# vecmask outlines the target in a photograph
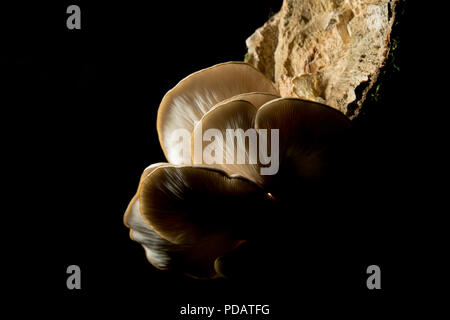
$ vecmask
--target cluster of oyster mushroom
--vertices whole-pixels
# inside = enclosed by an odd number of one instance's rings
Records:
[[[280,98],[277,90],[267,78],[251,65],[241,62],[230,62],[217,65],[194,73],[181,81],[165,95],[158,110],[157,129],[160,143],[168,162],[152,164],[142,174],[136,195],[132,199],[125,213],[124,222],[130,230],[130,238],[142,245],[150,263],[160,269],[177,270],[196,278],[212,278],[227,276],[221,263],[227,255],[237,250],[245,243],[257,241],[267,233],[269,228],[277,228],[277,219],[285,213],[278,212],[276,204],[297,201],[302,197],[304,190],[315,190],[341,170],[340,156],[342,151],[339,146],[351,128],[351,121],[340,112],[323,104],[294,98]],[[214,156],[229,157],[232,161],[210,161],[201,156],[208,153]],[[257,146],[252,146],[250,135],[245,132],[265,133],[265,139],[257,135]],[[223,143],[229,132],[242,133],[233,137],[236,143]],[[215,133],[213,138],[205,139],[204,133],[209,130]],[[264,175],[263,169],[275,164],[275,168]],[[235,161],[239,153],[244,155],[242,161]],[[270,165],[266,159],[273,159]]]

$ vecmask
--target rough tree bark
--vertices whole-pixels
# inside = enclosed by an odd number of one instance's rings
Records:
[[[349,117],[354,118],[358,115],[369,92],[376,82],[381,69],[385,66],[391,45],[391,34],[396,16],[396,8],[400,0],[284,0],[281,10],[273,16],[246,41],[248,49],[247,62],[255,66],[277,85],[283,97],[298,97],[324,103],[341,111]]]

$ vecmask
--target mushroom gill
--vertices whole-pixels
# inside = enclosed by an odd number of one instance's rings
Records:
[[[137,196],[132,201],[126,214],[126,223],[135,230],[131,234],[133,239],[143,245],[150,261],[157,267],[178,269],[196,277],[205,277],[209,278],[215,276],[214,263],[215,259],[234,249],[243,242],[255,217],[255,204],[264,201],[264,192],[254,183],[240,176],[229,176],[224,172],[218,169],[203,167],[163,165],[156,168],[144,177],[140,184]]]
[[[157,121],[157,129],[160,142],[165,155],[169,162],[175,164],[191,164],[191,159],[189,152],[190,148],[186,148],[187,139],[180,139],[180,129],[188,133],[187,141],[194,128],[196,122],[206,113],[217,104],[236,95],[253,92],[266,92],[273,95],[278,95],[277,91],[270,80],[254,67],[242,62],[228,62],[205,69],[192,74],[181,81],[165,95],[158,110]],[[183,154],[182,150],[187,151]]]
[[[256,129],[265,129],[269,131],[275,128],[280,128],[279,155],[280,161],[279,172],[275,175],[263,175],[265,189],[276,197],[297,197],[306,186],[312,186],[319,183],[324,185],[326,179],[332,179],[337,174],[341,174],[344,169],[344,161],[352,125],[350,120],[339,111],[323,104],[295,98],[281,98],[270,101],[261,107],[256,114],[255,125]]]
[[[248,130],[254,128],[254,121],[256,114],[256,107],[247,101],[239,100],[233,100],[225,103],[222,103],[205,114],[195,127],[191,139],[191,151],[192,163],[196,165],[209,165],[223,170],[229,174],[239,174],[255,182],[260,185],[262,181],[259,171],[258,160],[258,137],[255,130]],[[208,132],[211,132],[214,136],[209,137]],[[207,156],[212,153],[214,156]]]

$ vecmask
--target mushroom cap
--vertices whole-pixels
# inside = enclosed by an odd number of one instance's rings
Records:
[[[258,138],[254,126],[254,122],[257,110],[254,105],[246,101],[233,99],[220,104],[205,114],[195,127],[191,139],[191,158],[193,164],[207,165],[215,167],[225,171],[229,174],[238,174],[261,185],[262,179],[259,173],[258,161]],[[217,144],[221,149],[219,155],[214,151],[220,162],[208,164],[203,157],[195,158],[196,154],[208,151],[209,146]],[[212,142],[206,141],[202,139],[204,133],[211,129],[219,131],[220,135],[215,136]],[[254,157],[252,164],[250,160],[250,148],[254,149]],[[246,138],[247,129],[251,129]],[[252,145],[249,143],[252,138]]]
[[[229,176],[221,170],[210,168],[187,166],[176,166],[166,163],[158,163],[147,168],[142,175],[138,191],[131,201],[126,211],[124,218],[125,225],[130,228],[130,237],[135,241],[141,244],[145,250],[147,258],[151,264],[160,269],[167,269],[178,270],[196,278],[210,278],[218,276],[213,266],[216,258],[234,249],[241,243],[240,236],[253,221],[252,210],[254,204],[265,198],[262,190],[252,182],[240,176]]]
[[[256,129],[279,130],[279,154],[280,164],[278,173],[274,175],[263,175],[265,191],[272,193],[276,198],[292,195],[294,197],[306,186],[316,185],[334,177],[337,173],[343,169],[343,163],[347,160],[345,148],[348,144],[352,126],[351,121],[339,111],[323,104],[295,98],[281,98],[270,101],[261,107],[256,114],[255,125]]]
[[[129,203],[124,215],[124,223],[130,230],[130,238],[135,241],[141,244],[145,250],[148,261],[153,265],[159,269],[167,269],[172,265],[174,256],[178,250],[177,246],[162,238],[144,221],[140,213],[139,206],[139,189],[142,181],[151,173],[155,170],[161,167],[171,165],[167,163],[156,163],[147,167],[143,172],[141,176],[138,190],[136,194]]]
[[[130,228],[130,238],[135,241],[141,244],[145,251],[147,259],[151,264],[159,269],[165,270],[170,268],[174,263],[180,250],[176,245],[163,238],[156,233],[143,219],[139,209],[139,200],[137,194],[131,201],[126,212],[125,224]]]
[[[156,169],[142,181],[139,192],[140,210],[144,220],[160,235],[171,242],[177,244],[190,244],[195,243],[214,233],[228,232],[237,226],[239,221],[245,221],[245,215],[250,213],[253,206],[253,201],[264,200],[264,193],[255,183],[241,176],[235,175],[229,176],[224,171],[209,167],[187,166],[167,166]]]
[[[220,256],[235,249],[242,242],[246,235],[252,234],[250,230],[255,223],[257,207],[264,199],[264,193],[257,185],[243,177],[235,175],[229,176],[223,171],[214,168],[187,166],[161,165],[143,177],[137,194],[130,204],[126,214],[126,224],[132,229],[130,234],[132,239],[142,244],[145,249],[148,260],[158,268],[179,270],[191,276],[199,278],[210,278],[218,276],[214,267],[214,261]]]
[[[140,211],[139,197],[135,196],[130,203],[130,208],[127,215],[127,223],[130,228],[130,238],[135,241],[141,244],[145,251],[147,259],[152,265],[161,270],[177,270],[195,278],[213,278],[217,276],[214,266],[214,262],[217,256],[233,250],[241,242],[230,239],[223,234],[214,234],[208,237],[208,241],[203,241],[198,243],[181,245],[173,243],[162,237],[149,226],[144,220]]]
[[[216,65],[211,67],[194,73],[182,80],[164,96],[158,110],[157,121],[157,129],[160,143],[167,159],[170,163],[177,164],[190,164],[191,158],[187,155],[180,155],[180,140],[178,136],[172,135],[178,129],[183,129],[192,134],[195,123],[201,119],[203,115],[220,102],[242,93],[257,92],[266,92],[273,95],[279,95],[272,82],[265,77],[262,73],[252,66],[243,62],[229,62]]]
[[[137,195],[139,194],[139,190],[141,183],[147,175],[148,175],[152,172],[160,167],[170,165],[169,163],[161,162],[160,163],[156,163],[152,164],[145,169],[141,175],[137,192],[135,196],[132,199],[126,209],[123,219],[124,224],[129,228],[131,228],[129,222],[130,217],[129,216],[132,212],[134,204],[137,199]]]

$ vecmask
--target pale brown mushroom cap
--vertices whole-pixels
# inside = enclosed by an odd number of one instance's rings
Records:
[[[139,206],[139,187],[138,191],[129,204],[124,215],[124,223],[130,230],[130,238],[135,241],[141,244],[145,250],[146,256],[150,263],[159,269],[168,269],[172,264],[174,257],[179,250],[177,246],[162,238],[144,221],[140,213]],[[146,168],[141,175],[140,182],[141,182],[151,173],[155,170],[161,167],[171,165],[167,163],[155,163]]]
[[[149,262],[159,269],[172,269],[179,270],[193,277],[208,278],[217,276],[214,266],[214,262],[216,258],[232,250],[242,242],[235,231],[239,229],[237,221],[244,223],[246,214],[251,215],[249,210],[255,201],[263,199],[264,195],[260,188],[250,181],[238,176],[228,176],[225,172],[211,168],[184,166],[175,166],[165,163],[159,163],[149,167],[144,171],[137,194],[131,201],[125,213],[124,222],[130,229],[130,237],[135,241],[141,244],[145,250]],[[242,202],[248,204],[243,206]]]
[[[147,258],[151,264],[160,269],[168,269],[173,263],[173,261],[180,250],[177,245],[173,244],[160,236],[144,221],[140,213],[138,196],[136,195],[131,201],[127,210],[126,217],[126,224],[130,229],[130,238],[135,241],[141,244],[145,250]]]
[[[212,278],[217,276],[212,265],[217,256],[234,249],[239,243],[239,241],[232,240],[223,234],[213,234],[208,237],[207,241],[197,243],[181,245],[173,243],[163,238],[148,225],[144,220],[140,212],[138,195],[130,201],[130,208],[127,215],[127,223],[130,228],[130,238],[135,241],[141,244],[144,249],[148,261],[157,268],[163,270],[178,270],[190,276],[198,278]]]
[[[302,186],[328,178],[340,170],[341,161],[345,151],[342,146],[347,142],[352,125],[350,120],[342,113],[328,106],[319,103],[293,98],[281,98],[270,101],[261,107],[256,114],[255,125],[256,129],[279,129],[279,150],[280,166],[277,174],[264,176],[264,189],[277,197],[300,191]]]
[[[235,227],[235,222],[243,218],[247,210],[253,207],[252,201],[256,199],[263,200],[264,196],[261,189],[253,182],[240,176],[228,176],[224,171],[213,168],[193,166],[166,166],[154,171],[144,179],[141,185],[139,195],[141,213],[145,221],[159,234],[164,238],[175,244],[186,244],[195,243],[214,233],[226,232]]]
[[[229,174],[238,174],[247,178],[258,184],[261,184],[262,179],[259,173],[258,158],[258,138],[254,126],[254,122],[257,110],[254,105],[246,101],[238,100],[230,100],[215,107],[202,117],[201,121],[196,124],[191,139],[191,158],[193,164],[206,165],[212,166],[223,170]],[[208,163],[203,156],[203,152],[212,153],[208,148],[214,148],[216,145],[220,147],[222,153],[213,152],[218,159],[215,163]],[[211,139],[214,141],[204,141],[202,138],[204,133],[211,129],[218,130],[219,135]],[[250,152],[253,152],[253,159],[250,159]],[[241,163],[237,163],[239,159]]]
[[[160,165],[144,177],[139,188],[138,195],[134,197],[127,210],[126,217],[126,224],[132,229],[130,234],[132,239],[142,244],[145,249],[148,259],[152,264],[161,269],[176,269],[195,277],[208,278],[217,276],[214,266],[214,262],[216,258],[236,248],[242,241],[241,235],[254,220],[254,206],[264,201],[264,193],[256,184],[240,176],[228,176],[225,172],[213,168],[186,166]]]
[[[141,183],[147,175],[148,175],[152,172],[160,167],[170,165],[169,163],[161,162],[160,163],[156,163],[152,164],[145,169],[141,175],[139,183],[138,190],[136,194],[130,202],[125,212],[123,221],[125,225],[129,228],[131,228],[129,222],[130,217],[128,216],[131,215],[131,214],[139,193],[139,190]]]
[[[189,154],[182,154],[180,151],[182,146],[179,137],[172,135],[178,129],[183,129],[192,134],[195,123],[201,119],[203,115],[220,102],[242,93],[257,92],[266,92],[269,94],[277,95],[278,93],[271,81],[255,68],[246,63],[240,62],[230,62],[217,65],[194,73],[182,80],[172,89],[165,95],[159,107],[157,119],[157,129],[160,143],[167,159],[170,163],[177,164],[190,164],[191,158]]]

